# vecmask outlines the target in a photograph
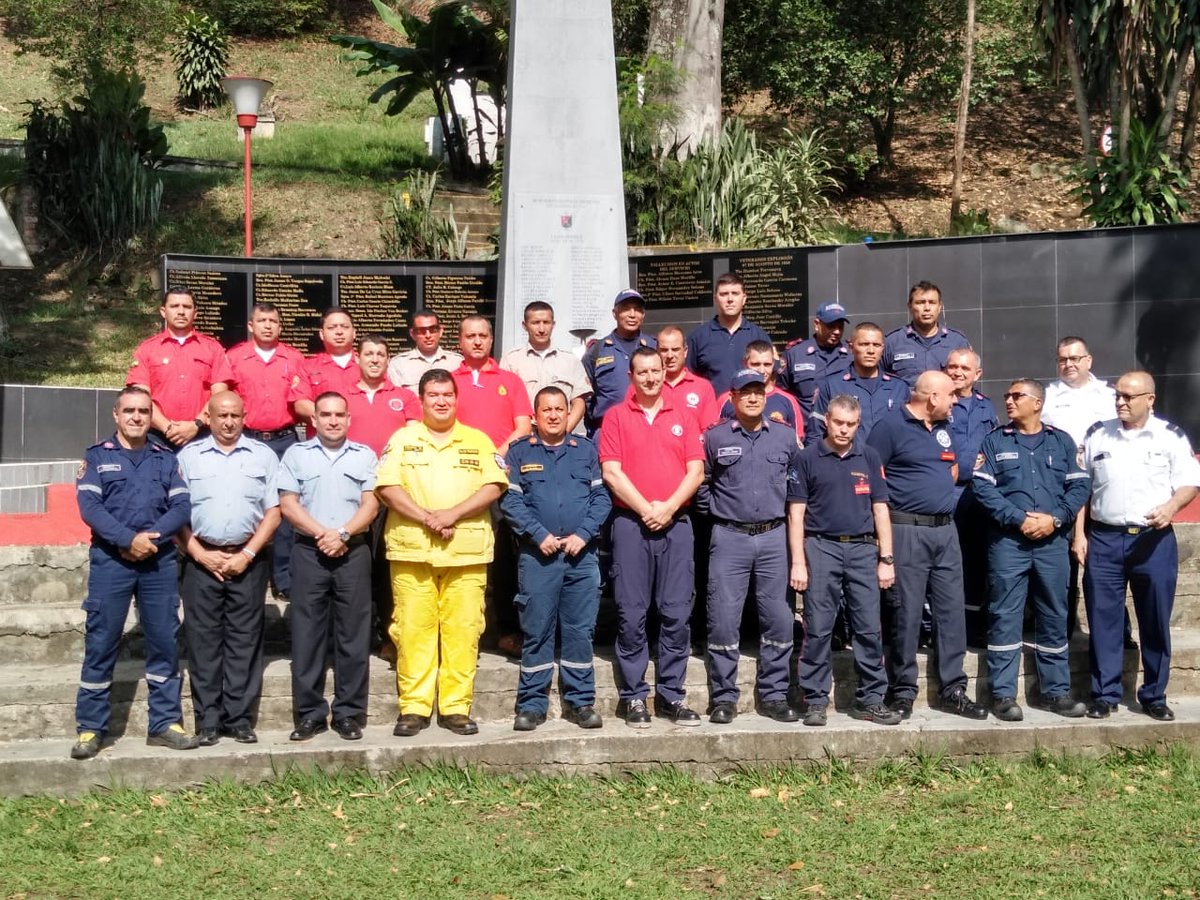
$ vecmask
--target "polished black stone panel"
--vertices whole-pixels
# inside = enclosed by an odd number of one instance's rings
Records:
[[[1128,231],[1132,240],[1136,274],[1134,300],[1139,301],[1171,300],[1200,297],[1200,238],[1193,227],[1175,226],[1167,228],[1152,228]]]
[[[985,373],[991,379],[1011,379],[1021,377],[1044,379],[1056,377],[1054,360],[1055,334],[1054,325],[1056,310],[1052,305],[1042,307],[986,309],[983,314],[983,336],[981,349]]]
[[[987,241],[981,244],[982,305],[987,309],[1042,306],[1055,303],[1056,264],[1055,241],[1042,235],[1023,237],[1009,237],[1003,240]]]
[[[16,462],[24,459],[22,452],[24,428],[23,423],[23,387],[19,385],[2,385],[0,389],[0,462]]]
[[[843,304],[857,316],[869,317],[874,321],[879,314],[886,312],[903,312],[906,307],[909,280],[907,247],[902,243],[873,243],[850,245],[840,248],[838,254],[838,296]]]
[[[25,459],[78,459],[86,447],[95,441],[96,421],[96,398],[94,389],[39,387],[25,387],[25,438],[22,451]]]
[[[1085,232],[1057,236],[1057,301],[1059,305],[1132,303],[1134,299],[1134,244],[1126,230],[1115,232]]]
[[[912,284],[924,280],[937,284],[941,292],[944,305],[949,309],[960,311],[979,308],[982,300],[981,287],[982,244],[970,239],[950,240],[941,241],[917,242],[910,246],[908,268]]]

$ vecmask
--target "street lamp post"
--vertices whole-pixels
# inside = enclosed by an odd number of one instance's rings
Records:
[[[251,134],[257,123],[259,111],[263,98],[272,85],[271,81],[245,76],[231,76],[221,79],[222,87],[234,105],[238,126],[243,130],[244,142],[244,256],[252,257],[251,173]]]

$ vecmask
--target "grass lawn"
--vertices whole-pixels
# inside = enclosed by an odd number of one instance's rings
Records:
[[[359,773],[288,775],[273,783],[247,788],[220,783],[181,793],[113,792],[72,800],[45,798],[0,801],[0,842],[5,848],[4,894],[9,897],[162,897],[189,891],[220,897],[672,897],[684,894],[718,897],[1194,897],[1200,889],[1200,770],[1194,752],[1178,747],[1163,752],[1118,753],[1100,760],[1036,755],[1017,765],[987,762],[960,767],[939,759],[906,757],[857,773],[836,762],[822,768],[743,773],[707,783],[668,769],[624,779],[513,779],[445,768],[409,771],[379,779]]]

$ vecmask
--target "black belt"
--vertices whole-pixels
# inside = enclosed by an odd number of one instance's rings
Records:
[[[720,519],[713,519],[714,523],[731,530],[750,535],[757,535],[773,531],[785,523],[784,517],[756,523],[743,523]]]
[[[1143,533],[1155,530],[1152,526],[1122,525],[1114,525],[1091,520],[1089,527],[1091,530],[1107,532],[1120,533],[1135,536],[1139,535]]]
[[[953,514],[935,514],[931,515],[910,513],[894,510],[889,510],[891,523],[895,524],[931,527],[939,527],[951,524],[953,520]]]
[[[317,542],[315,538],[305,535],[295,534],[295,543],[307,546],[316,547]],[[349,547],[360,545],[366,543],[366,534],[356,534],[351,536],[345,545]]]
[[[274,430],[260,430],[248,428],[244,429],[244,434],[253,439],[265,442],[269,442],[289,436],[295,436],[295,426],[288,426]]]
[[[820,533],[816,533],[808,536],[835,542],[848,543],[876,544],[876,538],[874,534],[843,535]]]
[[[198,543],[207,550],[212,550],[224,552],[235,553],[239,552],[244,549],[249,539],[238,543],[230,544],[219,544],[213,543],[201,538],[197,537]]]

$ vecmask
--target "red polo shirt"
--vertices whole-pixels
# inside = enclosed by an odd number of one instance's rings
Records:
[[[252,340],[236,344],[225,356],[237,382],[237,391],[244,403],[246,428],[261,431],[274,431],[291,426],[294,422],[294,414],[289,401],[289,395],[294,385],[299,385],[305,378],[305,359],[298,350],[281,342],[275,346],[273,355],[265,363]]]
[[[347,434],[350,440],[365,444],[379,456],[394,432],[411,420],[420,420],[422,416],[421,404],[416,394],[385,379],[382,385],[371,395],[357,384],[347,395],[350,423]]]
[[[652,423],[648,422],[644,411],[632,395],[606,412],[600,432],[599,462],[616,461],[646,501],[666,500],[673,494],[685,476],[688,461],[703,459],[703,446],[694,415],[673,405],[674,396],[664,392],[662,405]],[[620,507],[629,508],[614,495],[613,502]]]
[[[181,343],[166,330],[140,343],[134,353],[133,363],[126,375],[126,385],[140,384],[148,386],[153,400],[163,414],[171,421],[191,421],[199,415],[210,397],[212,384],[216,383],[235,384],[235,377],[228,364],[223,347],[213,338],[193,331]]]
[[[673,406],[687,411],[693,415],[696,420],[697,428],[701,432],[719,420],[719,408],[710,382],[685,368],[679,381],[673,386],[664,381],[664,396],[670,396]]]
[[[303,399],[313,401],[322,393],[334,391],[346,397],[356,386],[361,376],[356,353],[352,355],[349,364],[344,368],[339,366],[328,353],[323,352],[305,359],[305,378],[296,386],[291,389],[289,398],[293,404],[296,400]]]
[[[457,389],[457,420],[486,433],[497,447],[504,443],[515,428],[515,419],[520,416],[532,417],[532,408],[525,384],[516,374],[499,368],[495,360],[490,357],[478,372],[478,382],[474,377],[473,370],[464,363],[452,373]]]

